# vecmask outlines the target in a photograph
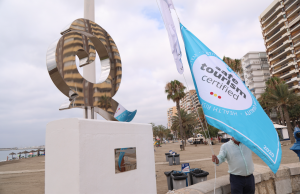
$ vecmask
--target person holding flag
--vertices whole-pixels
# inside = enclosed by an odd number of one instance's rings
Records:
[[[232,136],[232,140],[222,146],[219,156],[212,155],[212,161],[219,165],[227,159],[228,163],[232,186],[232,193],[254,193],[255,187],[254,179],[252,174],[254,170],[252,159],[252,151],[260,157],[269,167],[275,174],[280,166],[282,153],[280,141],[276,130],[272,122],[251,92],[234,71],[211,50],[186,28],[179,21],[181,34],[183,39],[186,54],[193,80],[196,92],[208,124],[217,128]],[[166,28],[168,33],[173,56],[179,73],[183,75],[183,68],[181,68],[181,54],[176,32],[169,9],[175,9],[172,0],[161,0],[162,14]],[[203,131],[205,125],[200,120]]]
[[[231,193],[234,194],[255,194],[255,182],[253,174],[254,170],[254,166],[252,158],[252,151],[246,146],[242,143],[236,140],[232,136],[232,139],[226,143],[221,146],[220,152],[218,156],[212,155],[212,161],[218,166],[223,163],[226,159],[228,163],[228,173],[230,173]]]

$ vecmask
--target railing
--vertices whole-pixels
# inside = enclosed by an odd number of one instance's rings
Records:
[[[273,17],[270,22],[264,26],[266,27],[274,21],[278,16],[277,14],[275,17],[274,15],[274,19]],[[275,27],[277,24],[279,23],[275,24]],[[269,29],[268,31],[270,31]],[[273,28],[272,27],[272,29],[273,29]],[[267,33],[267,32],[266,31],[266,33]]]
[[[282,45],[283,45],[283,42],[281,43],[271,50],[269,51],[271,52],[275,50]]]
[[[274,36],[276,34],[281,30],[279,29],[272,34],[273,35],[267,36],[267,40]]]
[[[295,52],[296,54],[299,50],[300,52],[300,48],[299,48],[295,50]]]
[[[289,65],[289,63],[287,63],[285,64],[280,66],[279,68],[275,69],[274,73],[275,72],[276,72],[281,69]]]
[[[285,6],[285,10],[286,10],[297,0],[292,1],[292,2]]]
[[[286,72],[279,74],[279,77],[283,76],[290,73],[290,71],[286,71]]]
[[[284,52],[287,48],[286,48],[282,50],[281,50],[276,54],[269,59],[272,59]]]
[[[282,37],[282,35],[280,36],[272,42],[268,45],[270,45],[277,41],[278,40]]]
[[[268,17],[270,16],[278,9],[274,9],[269,15],[264,17],[263,19],[263,23],[266,19],[270,18]]]
[[[295,9],[291,10],[287,15],[288,16],[292,14],[300,5],[300,4],[298,4]]]
[[[276,27],[277,26],[279,22],[277,22],[277,23],[273,25],[270,29],[265,32],[265,34],[266,34]]]
[[[294,18],[289,21],[289,23],[293,22],[300,14],[299,12]]]
[[[299,20],[299,22],[295,24],[292,28],[290,28],[291,31],[298,26],[299,26],[300,22]]]
[[[294,46],[298,43],[300,42],[300,39],[294,42]]]
[[[300,33],[300,32],[299,30],[297,34],[296,32],[293,36],[292,34],[292,38],[293,38],[299,35]]]
[[[276,62],[273,64],[273,66],[286,59],[288,57],[286,56],[282,58],[281,58]]]

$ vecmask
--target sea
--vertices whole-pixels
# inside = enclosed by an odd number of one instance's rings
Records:
[[[7,159],[7,155],[9,158],[10,160],[12,157],[11,155],[8,155],[13,152],[17,154],[17,153],[25,151],[25,150],[9,150],[7,151],[0,151],[0,162],[6,161]],[[19,156],[17,155],[13,155],[13,157],[17,157]],[[44,152],[40,152],[41,154]],[[28,151],[29,151],[31,150],[26,150]],[[24,154],[21,155],[24,156]],[[36,152],[35,153],[36,155]]]

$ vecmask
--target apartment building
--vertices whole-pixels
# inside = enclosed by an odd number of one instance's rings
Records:
[[[198,97],[196,91],[197,90],[191,90],[188,92],[186,92],[185,96],[180,102],[180,108],[184,110],[189,114],[193,112],[194,113],[196,113],[197,109],[200,107],[200,103],[198,99]]]
[[[167,117],[168,121],[167,126],[168,129],[171,129],[172,123],[172,117],[176,115],[177,111],[176,107],[175,106],[170,108],[167,110]]]
[[[270,78],[270,74],[269,65],[267,61],[267,56],[266,52],[249,52],[243,56],[241,64],[242,64],[243,71],[245,80],[245,84],[257,99],[258,98],[260,97],[262,93],[264,93],[266,87],[265,82]]]
[[[285,81],[288,85],[290,90],[298,93],[300,88],[299,83],[300,80],[298,64],[300,60],[300,0],[274,0],[262,13],[259,18],[261,24],[262,32],[266,48],[267,57],[269,65],[271,76],[276,76],[280,78]]]

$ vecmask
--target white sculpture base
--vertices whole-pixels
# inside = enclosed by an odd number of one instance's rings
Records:
[[[123,123],[119,122],[72,118],[53,121],[47,124],[46,133],[46,138],[45,181],[45,194],[65,194],[69,193],[76,194],[112,194],[116,193],[133,194],[143,193],[144,194],[152,194],[156,193],[155,163],[154,154],[152,128],[150,124]],[[121,173],[115,174],[115,161],[114,148],[125,148],[127,147],[136,147],[136,151],[137,169]]]

